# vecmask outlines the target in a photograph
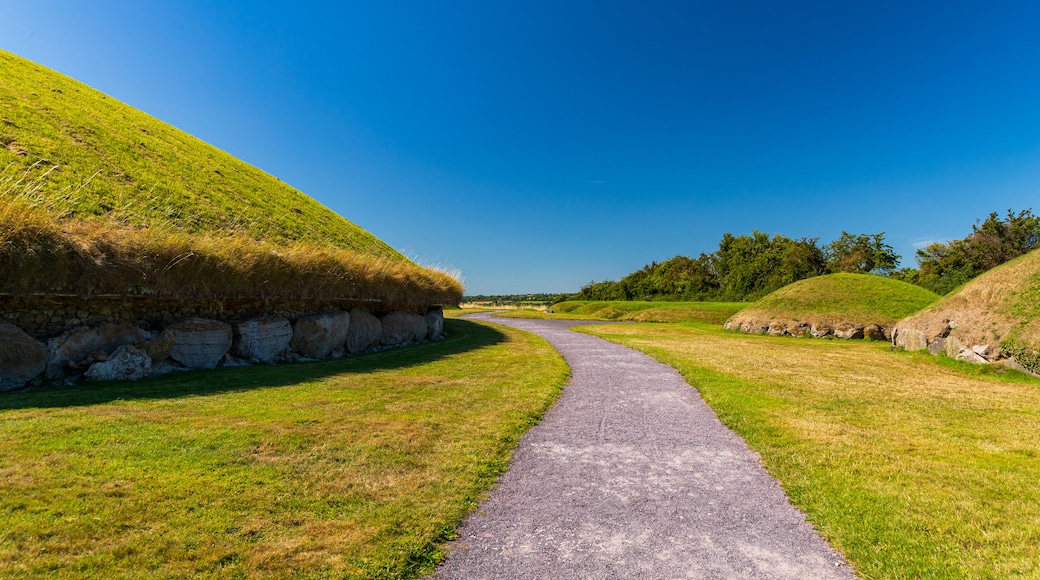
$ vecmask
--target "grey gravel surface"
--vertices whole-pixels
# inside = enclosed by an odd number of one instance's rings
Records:
[[[543,336],[565,356],[573,375],[557,404],[523,438],[506,473],[484,503],[468,517],[435,577],[444,579],[699,578],[824,578],[847,579],[855,577],[840,555],[831,549],[790,503],[777,482],[761,467],[756,454],[721,422],[677,372],[634,350],[569,330],[576,322],[473,317],[526,330]]]

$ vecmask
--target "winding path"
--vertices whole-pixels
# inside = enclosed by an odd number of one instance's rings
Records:
[[[778,483],[760,466],[757,455],[723,424],[676,371],[634,350],[567,329],[574,321],[491,319],[485,314],[471,316],[540,334],[564,355],[572,370],[572,378],[557,404],[523,438],[506,473],[484,503],[468,517],[436,577],[445,579],[702,578],[824,578],[849,579],[854,577],[841,556],[832,550],[789,502]]]

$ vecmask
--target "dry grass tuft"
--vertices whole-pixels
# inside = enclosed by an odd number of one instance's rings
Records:
[[[278,245],[244,236],[192,234],[155,228],[136,228],[103,220],[60,220],[21,197],[7,196],[0,198],[0,273],[0,293],[21,294],[74,294],[86,297],[104,294],[136,294],[196,299],[272,298],[310,300],[348,299],[373,300],[399,304],[456,304],[461,300],[462,284],[446,273],[420,267],[412,263],[330,246],[301,242]]]

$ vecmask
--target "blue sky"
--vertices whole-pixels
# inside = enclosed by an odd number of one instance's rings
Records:
[[[176,2],[36,0],[6,4],[0,17],[0,47],[67,74],[226,150],[284,180],[421,262],[461,270],[469,294],[575,291],[591,280],[617,279],[651,261],[715,250],[722,233],[762,231],[831,241],[844,231],[884,233],[908,266],[921,243],[964,237],[977,217],[1040,206],[1040,2],[538,2]]]

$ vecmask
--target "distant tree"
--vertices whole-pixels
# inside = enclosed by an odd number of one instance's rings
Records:
[[[873,234],[851,234],[843,230],[841,236],[827,245],[824,249],[827,264],[826,268],[828,272],[873,273],[887,275],[894,271],[901,256],[895,253],[893,247],[884,242],[884,232]]]
[[[920,271],[919,284],[939,294],[946,294],[989,269],[1040,247],[1040,217],[1032,215],[1031,208],[1017,213],[1009,209],[1006,218],[1000,219],[995,211],[984,221],[973,225],[971,234],[964,239],[930,244],[925,248],[917,251],[916,255]]]
[[[734,236],[728,232],[724,234],[718,249],[712,256],[713,267],[720,286],[720,297],[729,300],[744,300],[755,299],[795,281],[822,274],[826,265],[823,253],[817,244],[819,238],[804,238],[797,240],[778,234],[771,237],[766,233],[755,230],[751,235]]]

